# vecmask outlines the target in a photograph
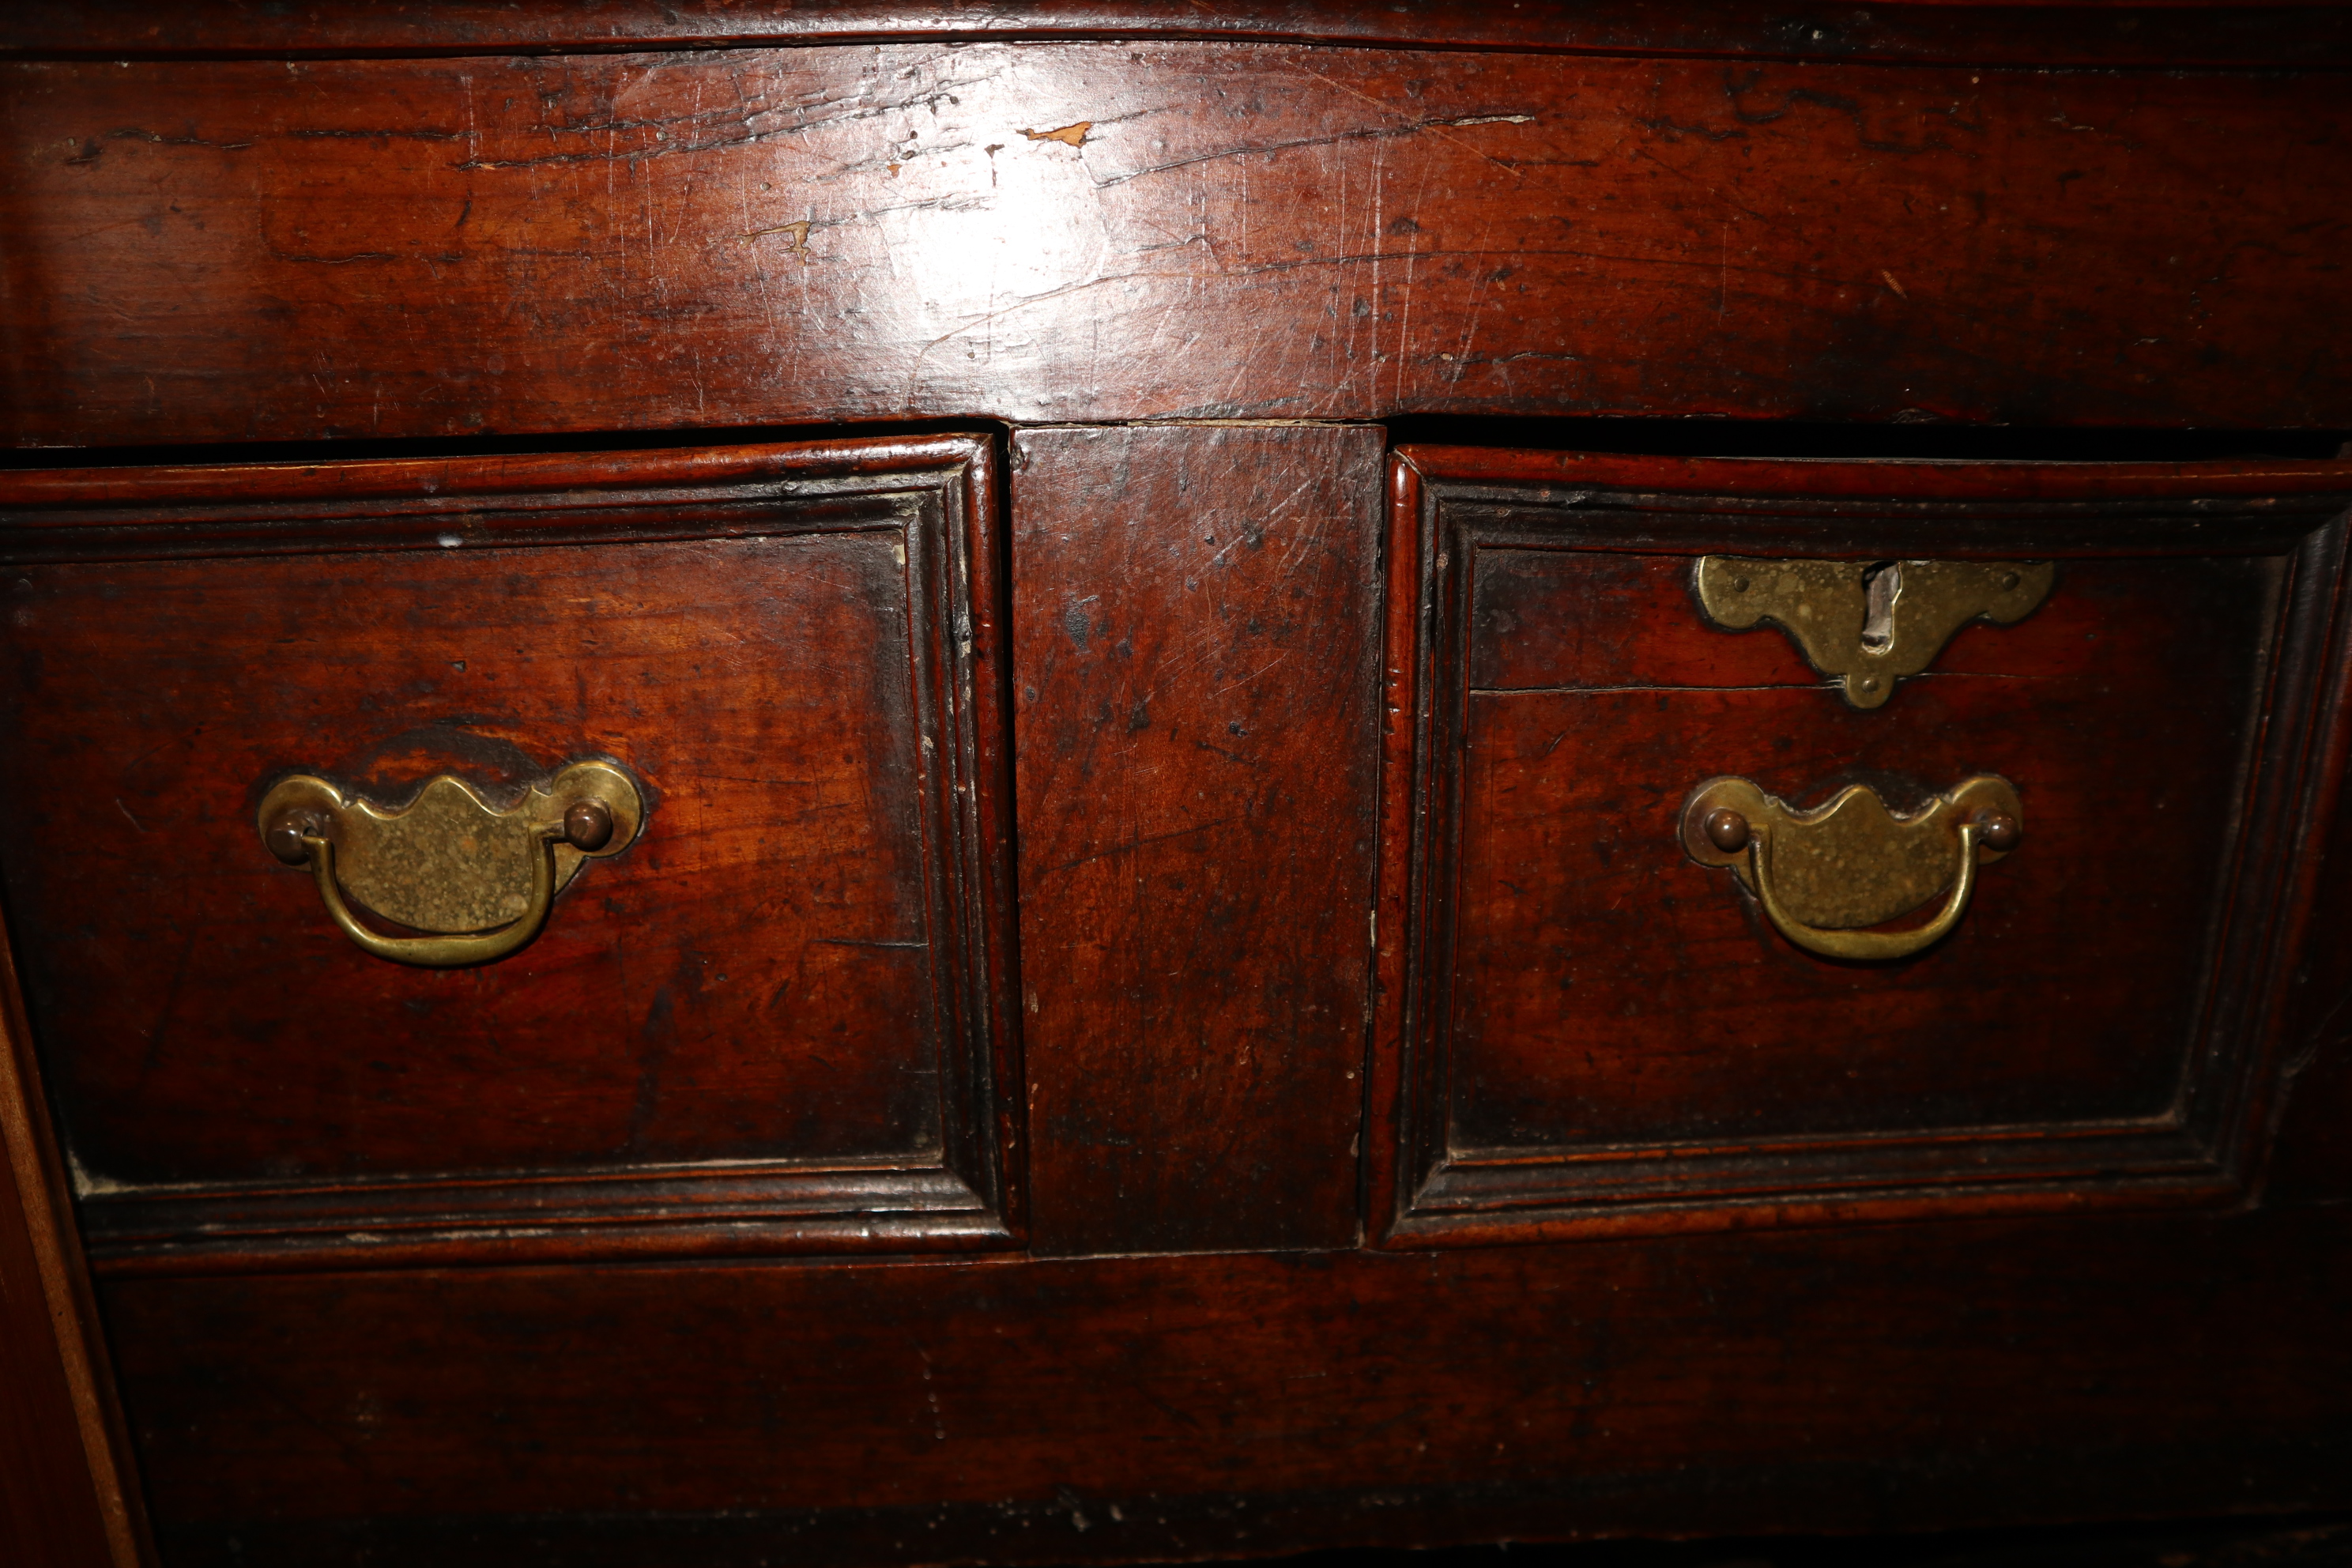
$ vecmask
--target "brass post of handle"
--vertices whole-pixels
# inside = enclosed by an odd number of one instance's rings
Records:
[[[545,927],[556,895],[589,858],[614,854],[633,841],[646,814],[643,795],[632,775],[614,763],[572,763],[506,810],[494,810],[461,781],[444,774],[429,782],[408,806],[388,811],[309,773],[282,778],[265,796],[258,821],[266,847],[286,866],[309,866],[331,920],[357,945],[376,957],[408,965],[440,968],[479,964],[505,957],[529,944]],[[429,935],[389,937],[360,921],[354,900],[373,913]],[[528,888],[518,899],[513,879],[527,866]]]
[[[1935,945],[1956,928],[1976,891],[1979,862],[2001,858],[2021,841],[2021,806],[2008,782],[1987,774],[1967,781],[1908,816],[1895,816],[1869,789],[1852,785],[1814,811],[1795,811],[1744,778],[1720,777],[1704,783],[1687,798],[1682,820],[1685,846],[1701,864],[1730,867],[1750,889],[1773,928],[1801,949],[1834,959],[1879,963],[1910,956]],[[1810,843],[1810,860],[1793,895],[1779,851],[1787,837]],[[1931,920],[1912,929],[1892,931],[1866,930],[1923,907],[1940,891],[1943,904]],[[1957,843],[1957,861],[1939,845]]]

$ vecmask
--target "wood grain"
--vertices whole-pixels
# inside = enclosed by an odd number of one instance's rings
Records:
[[[226,1561],[228,1542],[289,1541],[274,1562],[425,1562],[487,1538],[530,1562],[701,1561],[700,1541],[830,1561],[1156,1559],[1229,1549],[1272,1552],[1373,1534],[1397,1510],[1427,1539],[1462,1539],[1514,1519],[1556,1534],[1886,1529],[2231,1510],[2255,1500],[2315,1510],[2352,1504],[2352,1436],[2340,1394],[2352,1372],[2352,1212],[2340,1207],[2218,1218],[2086,1217],[1416,1254],[1271,1255],[749,1269],[526,1270],[113,1283],[106,1299],[156,1500],[188,1562]],[[710,1376],[711,1346],[729,1346],[729,1375]]]
[[[14,963],[0,941],[0,1561],[54,1568],[132,1568],[152,1560],[144,1509],[76,1228],[37,1061],[22,1016]]]
[[[2190,1047],[2207,945],[2274,626],[2275,559],[2071,563],[2047,605],[2016,627],[1969,627],[1882,710],[1857,711],[1812,673],[1777,628],[1741,637],[1706,626],[1690,607],[1691,557],[1500,548],[1475,552],[1453,941],[1451,1142],[1466,1149],[1761,1137],[2158,1117],[2169,1110]],[[1985,772],[2007,778],[2029,804],[2032,846],[1982,873],[1966,929],[1916,961],[1860,967],[1790,952],[1723,873],[1691,866],[1677,835],[1681,801],[1704,778],[1736,773],[1798,806],[1818,805],[1844,783],[1867,782],[1898,812]],[[2142,854],[2121,821],[2146,821],[2165,850]],[[1759,555],[1783,542],[1750,536]]]
[[[1343,1245],[1354,1238],[1372,836],[1380,433],[1367,428],[1293,427],[1023,430],[1014,440],[1013,610],[1024,986],[1036,1250],[1052,1253]]]
[[[1386,953],[1381,1050],[1402,1065],[1401,1169],[1401,1237],[1484,1240],[1551,1226],[1738,1225],[1854,1218],[1872,1205],[2049,1205],[2233,1199],[2259,1167],[2271,1016],[2309,883],[2296,868],[2328,821],[2311,760],[2340,742],[2322,689],[2341,659],[2335,518],[2352,468],[2254,469],[2284,492],[2231,502],[2190,499],[2200,475],[2172,470],[1706,462],[1406,450],[1391,549],[1417,563],[1418,621],[1391,618],[1391,706],[1415,714],[1412,742],[1391,736],[1386,788],[1404,793],[1383,874],[1414,954]],[[1969,918],[1947,942],[1903,963],[1849,965],[1788,945],[1724,874],[1690,865],[1677,837],[1682,800],[1703,778],[1738,773],[1801,805],[1861,782],[1899,810],[1979,772],[2009,778],[2027,803],[2029,845],[1983,877]],[[1691,564],[1706,551],[1882,557],[2000,552],[2000,533],[2033,538],[2032,558],[2060,561],[2050,599],[2018,626],[1966,627],[1881,710],[1849,708],[1776,627],[1731,634],[1707,625],[1692,600]],[[2248,468],[2215,465],[2200,477],[2210,496],[2248,483]],[[1627,489],[1564,489],[1569,473]],[[1423,492],[1423,460],[1448,477]]]
[[[975,777],[999,765],[980,745],[965,561],[996,547],[961,486],[975,441],[944,464],[877,445],[863,481],[795,477],[791,448],[745,451],[678,486],[678,465],[656,455],[632,493],[466,491],[466,513],[399,517],[398,485],[431,504],[436,467],[259,481],[218,517],[123,521],[121,475],[93,489],[110,510],[42,512],[78,487],[36,475],[16,488],[30,516],[0,539],[26,562],[12,572],[2,795],[25,834],[1,852],[13,906],[27,920],[26,989],[94,1225],[117,1250],[290,1232],[329,1253],[471,1227],[512,1228],[532,1247],[639,1249],[698,1219],[722,1250],[814,1245],[916,1245],[928,1213],[949,1245],[1004,1239],[995,1217],[988,884]],[[575,881],[530,949],[477,970],[412,970],[367,956],[327,923],[309,878],[262,855],[250,816],[260,790],[288,769],[320,770],[388,806],[444,771],[498,794],[586,755],[628,763],[656,802],[638,842]],[[342,551],[336,521],[271,516],[341,488],[396,491],[348,521],[367,549]],[[151,477],[148,501],[165,516],[189,503],[168,475]],[[397,550],[370,533],[423,522],[439,531]],[[575,479],[624,478],[627,467],[599,458]]]
[[[2329,74],[2113,73],[1395,51],[1156,39],[1147,44],[905,44],[625,56],[396,60],[7,63],[0,107],[10,337],[0,429],[16,446],[442,436],[987,414],[1023,422],[1178,416],[1372,417],[1404,412],[2309,427],[2352,426],[2352,381],[2337,292],[2347,101]]]
[[[2352,1505],[2352,957],[2343,536],[2352,464],[1759,463],[1424,448],[1384,475],[1374,418],[1562,446],[1629,414],[1659,447],[1742,419],[1754,449],[1898,450],[1901,426],[2042,455],[2327,448],[2352,420],[2352,319],[2342,308],[2352,5],[1590,0],[1363,7],[1329,0],[1024,0],[982,5],[22,0],[0,17],[0,444],[169,448],[179,466],[0,477],[0,876],[37,1029],[0,974],[0,1559],[131,1564],[142,1543],[101,1321],[166,1558],[175,1565],[1171,1561],[1346,1544],[1961,1525]],[[254,841],[251,791],[299,765],[397,794],[443,768],[507,784],[583,751],[623,756],[657,793],[652,835],[568,891],[545,938],[509,965],[440,977],[372,969]],[[1832,971],[1776,947],[1718,875],[1660,860],[1655,806],[1728,754],[1800,799],[1855,775],[1909,796],[1980,765],[2022,780],[2028,831],[1949,948],[1888,974]],[[1698,549],[1872,552],[2064,556],[2059,598],[2022,626],[1973,630],[1875,716],[1836,708],[1774,633],[1696,632],[1677,565]],[[984,419],[1002,431],[727,447],[727,430]],[[1468,602],[1423,594],[1443,511],[1494,550]],[[2102,847],[2162,818],[2184,892]],[[375,439],[409,460],[331,463],[310,442]],[[1463,877],[1412,876],[1456,824]],[[2161,780],[2101,815],[2115,772]],[[1461,966],[1425,940],[1459,914]]]

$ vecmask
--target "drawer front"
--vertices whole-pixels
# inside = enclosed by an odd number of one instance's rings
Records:
[[[0,434],[14,444],[460,437],[483,428],[579,431],[984,413],[1008,421],[1621,415],[2331,429],[2352,422],[2337,236],[2352,114],[2335,71],[1995,69],[1971,43],[1964,65],[1549,53],[1583,8],[1538,22],[1544,49],[1338,47],[1330,31],[1394,9],[1317,5],[1307,45],[1249,37],[1031,42],[866,37],[803,47],[615,53],[606,7],[582,51],[469,47],[447,58],[126,59],[93,43],[81,59],[0,61],[0,213],[20,294],[0,386]],[[799,16],[863,31],[883,14],[730,5],[709,16]],[[2162,33],[2169,5],[2098,23],[2104,48]],[[2037,5],[2032,26],[1993,23],[1995,58],[2052,26]],[[2294,26],[2315,64],[2323,21]],[[503,5],[486,33],[530,25]],[[142,16],[140,56],[168,22]]]
[[[1392,746],[1390,790],[1412,814],[1384,869],[1404,940],[1386,1034],[1397,1131],[1398,1240],[2095,1202],[2222,1201],[2242,1191],[2255,1157],[2244,1130],[2265,1093],[2264,1023],[2294,915],[2293,851],[2307,824],[2308,760],[2332,636],[2336,500],[2199,497],[2156,475],[1661,463],[1646,494],[1629,459],[1601,487],[1430,480],[1397,515],[1401,602],[1420,610],[1392,622],[1392,665],[1415,676],[1412,747]],[[1973,499],[1919,500],[1916,488],[1939,482]],[[1472,475],[1509,459],[1448,458]],[[1523,462],[1570,478],[1574,458]]]
[[[971,563],[993,546],[970,481],[983,449],[965,439],[881,445],[852,473],[838,451],[599,460],[593,488],[568,488],[560,464],[527,489],[426,498],[406,472],[376,475],[415,499],[310,505],[257,493],[166,520],[167,483],[146,511],[26,513],[12,533],[1,794],[16,826],[1,852],[26,994],[100,1267],[213,1267],[442,1252],[527,1255],[1002,1243],[1007,1237],[992,1113],[990,892],[996,710]],[[534,809],[559,825],[580,763],[605,763],[640,798],[592,856],[518,824]],[[266,837],[291,788],[319,807],[336,866],[280,864]],[[502,956],[461,947],[519,933],[541,853],[565,880],[531,939]],[[339,928],[326,905],[340,894],[375,952]]]

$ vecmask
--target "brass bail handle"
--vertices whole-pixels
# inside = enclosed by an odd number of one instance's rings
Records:
[[[1729,866],[1753,891],[1769,921],[1792,943],[1822,957],[1877,963],[1908,957],[1938,942],[1956,928],[1977,889],[1979,863],[2000,859],[2022,839],[2021,807],[2007,781],[1988,775],[1968,780],[1906,818],[1894,816],[1868,788],[1851,786],[1814,811],[1796,812],[1745,779],[1717,778],[1695,789],[1683,815],[1685,845],[1702,864]],[[1913,929],[1893,931],[1865,930],[1921,908],[1940,892],[1943,903],[1932,919]],[[1799,845],[1795,865],[1782,858],[1785,844]]]
[[[608,763],[574,763],[526,793],[520,804],[503,812],[490,807],[463,782],[445,774],[429,782],[408,806],[389,812],[310,774],[280,779],[264,800],[258,821],[265,846],[284,865],[310,868],[330,917],[362,950],[390,962],[434,969],[474,965],[502,958],[528,945],[546,925],[556,896],[587,859],[616,853],[635,838],[645,815],[642,793],[626,771]],[[385,936],[360,922],[353,903],[388,920],[433,934],[412,937]]]

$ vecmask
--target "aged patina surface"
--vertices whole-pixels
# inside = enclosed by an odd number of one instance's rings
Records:
[[[0,889],[10,932],[0,987],[0,1560],[47,1565],[1152,1562],[1359,1543],[1908,1529],[2352,1504],[2352,865],[2345,590],[2352,318],[2342,307],[2352,8],[2333,5],[1341,5],[1336,0],[778,5],[18,0],[0,36]],[[580,763],[624,768],[640,808],[554,786]]]

